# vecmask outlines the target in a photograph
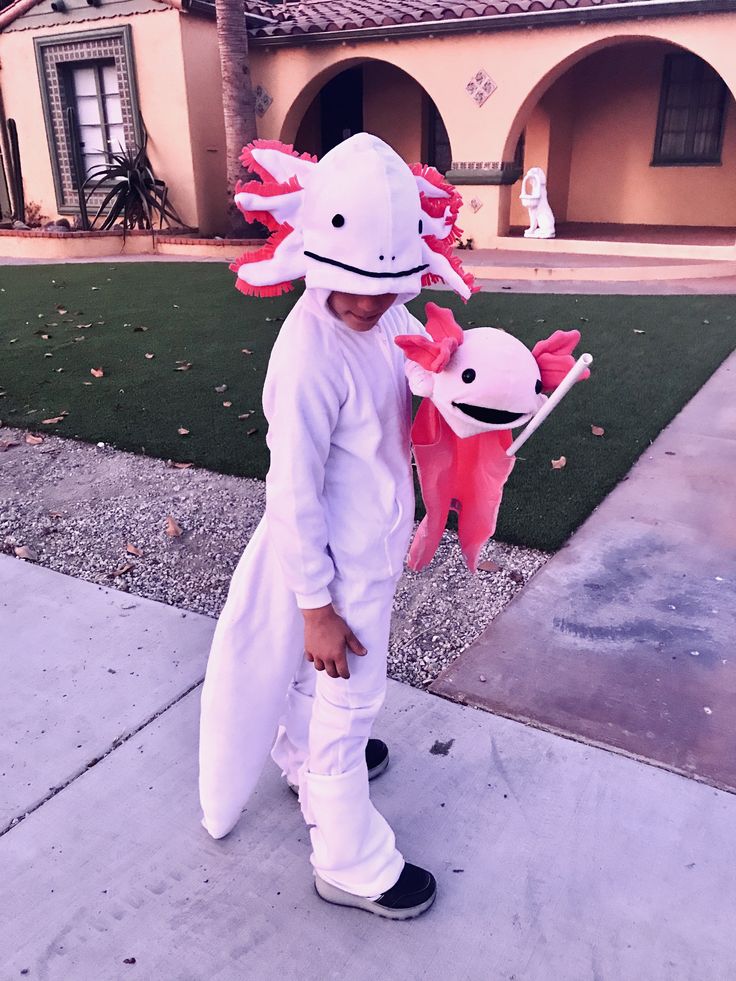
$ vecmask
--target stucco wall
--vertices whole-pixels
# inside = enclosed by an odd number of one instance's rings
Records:
[[[169,184],[169,197],[186,223],[196,226],[199,218],[196,197],[187,106],[179,27],[180,15],[171,8],[164,11],[99,21],[83,26],[84,32],[127,23],[131,24],[134,65],[141,113],[149,133],[149,154],[154,171]],[[38,31],[15,31],[0,33],[0,77],[6,114],[17,121],[26,199],[38,202],[43,213],[51,218],[57,215],[56,197],[33,44],[33,36],[59,36],[79,32],[81,24],[72,23],[67,26]]]
[[[180,21],[182,48],[191,141],[193,180],[200,231],[204,234],[222,234],[226,226],[227,204],[225,133],[222,104],[222,85],[215,25],[210,21],[190,16],[181,16]]]
[[[568,219],[572,221],[606,221],[628,223],[736,226],[736,116],[733,98],[729,98],[721,166],[651,167],[665,48],[648,46],[642,49],[607,51],[575,69],[576,109],[571,163]]]
[[[366,65],[364,71],[364,126],[367,131],[373,133],[386,141],[408,162],[418,162],[422,155],[422,129],[424,106],[424,92],[413,78],[391,65],[374,62]]]

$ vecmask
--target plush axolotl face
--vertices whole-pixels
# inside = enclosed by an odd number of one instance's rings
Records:
[[[429,302],[426,306],[428,338],[421,335],[404,335],[395,339],[407,356],[407,375],[414,394],[430,399],[455,434],[461,438],[525,425],[545,404],[548,397],[541,392],[554,390],[574,362],[571,353],[581,336],[577,331],[557,331],[548,339],[538,342],[531,351],[519,340],[500,329],[485,327],[462,331],[450,311]]]
[[[465,332],[463,345],[458,347],[445,368],[435,375],[431,399],[456,435],[465,437],[488,431],[509,429],[526,424],[547,400],[543,393],[539,367],[530,350],[513,336],[495,328],[476,328]]]

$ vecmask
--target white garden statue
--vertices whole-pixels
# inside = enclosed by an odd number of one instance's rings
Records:
[[[531,238],[550,239],[555,237],[555,219],[548,201],[546,186],[547,182],[545,173],[540,167],[532,167],[523,178],[520,196],[521,204],[529,210],[530,226],[524,233],[525,237]]]

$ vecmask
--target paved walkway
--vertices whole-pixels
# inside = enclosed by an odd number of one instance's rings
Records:
[[[484,635],[431,686],[436,693],[619,750],[736,792],[736,529],[733,522],[736,497],[736,353],[729,358],[649,448],[626,479],[619,484],[568,543],[494,621]]]
[[[433,910],[416,922],[396,924],[325,905],[312,892],[306,833],[294,798],[269,766],[242,822],[228,838],[214,843],[200,827],[195,783],[199,685],[213,623],[207,620],[0,556],[3,685],[0,702],[7,737],[2,744],[3,834],[0,838],[0,902],[4,923],[0,938],[0,977],[69,981],[271,981],[374,981],[446,981],[588,981],[730,981],[736,974],[733,926],[736,909],[736,798],[677,776],[393,683],[379,729],[392,745],[393,766],[374,786],[374,799],[393,824],[407,855],[434,868],[442,891]]]
[[[392,767],[374,786],[374,799],[393,824],[407,857],[435,870],[441,891],[435,907],[422,919],[401,925],[325,905],[313,893],[308,864],[308,841],[295,800],[270,766],[240,824],[228,838],[215,843],[201,830],[196,795],[196,755],[199,685],[214,623],[208,619],[70,578],[0,555],[0,712],[6,737],[0,744],[0,864],[0,979],[35,978],[45,981],[271,981],[456,979],[460,981],[731,981],[736,975],[736,876],[736,796],[655,767],[394,683],[379,728],[392,747]],[[678,478],[652,453],[639,492],[653,525],[678,503]],[[721,420],[707,414],[689,430],[693,402],[673,424],[698,443],[721,439],[713,427],[733,425],[733,382],[724,386]],[[573,545],[548,563],[538,581],[566,576]],[[548,639],[524,622],[523,643],[543,652]],[[727,547],[732,520],[724,510],[718,547]],[[612,521],[603,505],[587,525]],[[713,452],[711,466],[728,460]],[[713,516],[700,506],[704,526]]]

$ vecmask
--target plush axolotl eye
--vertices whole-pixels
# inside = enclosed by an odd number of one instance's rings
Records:
[[[336,228],[342,227],[345,223],[345,219],[343,215],[338,213],[333,216],[332,221],[332,225]]]
[[[474,369],[468,368],[463,371],[461,377],[463,382],[467,384],[471,384],[476,378],[476,373]]]
[[[539,395],[542,391],[543,386],[542,385],[541,379],[538,379],[535,384],[535,393]]]

